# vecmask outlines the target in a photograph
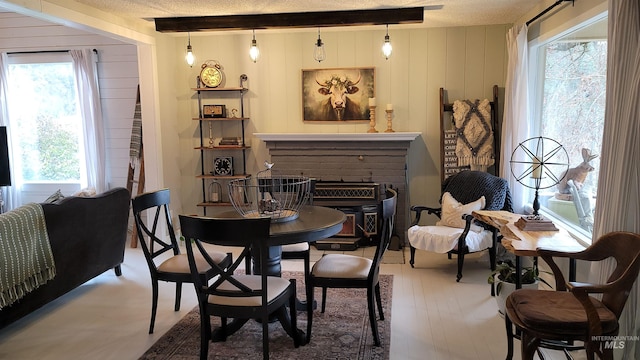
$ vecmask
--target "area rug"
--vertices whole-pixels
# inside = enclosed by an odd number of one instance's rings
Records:
[[[311,343],[294,349],[293,341],[284,331],[278,322],[269,324],[270,350],[270,359],[389,359],[392,285],[393,275],[380,275],[380,287],[385,321],[378,320],[381,347],[374,346],[368,316],[366,297],[366,289],[328,289],[326,309],[324,314],[320,312],[321,289],[316,288],[315,298],[318,302],[318,308],[314,313]],[[200,340],[199,314],[197,307],[190,312],[155,343],[140,359],[161,359],[182,360],[199,358]],[[262,325],[255,321],[248,321],[238,332],[227,338],[226,342],[210,343],[208,359],[262,359]],[[302,272],[283,272],[282,276],[286,278],[295,278],[297,282],[298,297],[305,300],[303,276]],[[299,312],[297,327],[305,331],[307,321],[306,312]],[[211,317],[212,329],[220,325],[220,318]]]

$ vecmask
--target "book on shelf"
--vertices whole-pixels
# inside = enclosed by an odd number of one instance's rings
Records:
[[[220,139],[219,144],[219,145],[223,146],[224,145],[236,145],[234,146],[241,145],[242,143],[242,139],[239,137],[224,137]]]

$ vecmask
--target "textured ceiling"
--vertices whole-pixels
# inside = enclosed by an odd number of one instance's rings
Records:
[[[411,0],[366,0],[362,1],[328,0],[225,0],[219,1],[205,0],[77,0],[76,1],[122,17],[130,17],[150,20],[154,18],[167,17],[232,15],[285,13],[315,11],[330,11],[418,7],[425,7],[425,22],[423,26],[434,27],[483,25],[512,23],[544,0],[425,0],[421,1]]]

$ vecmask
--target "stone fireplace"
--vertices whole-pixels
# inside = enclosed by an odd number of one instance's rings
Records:
[[[419,136],[420,132],[396,132],[394,133],[363,133],[329,134],[293,133],[255,133],[254,135],[265,142],[273,163],[277,164],[277,169],[284,174],[309,176],[319,182],[348,183],[378,183],[382,195],[385,188],[390,187],[398,191],[398,198],[396,222],[396,232],[402,244],[406,244],[406,231],[410,222],[407,170],[407,154],[412,141]]]

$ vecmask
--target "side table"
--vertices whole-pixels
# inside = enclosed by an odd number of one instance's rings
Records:
[[[506,211],[498,211],[481,210],[471,212],[474,218],[498,229],[503,237],[501,242],[507,250],[516,256],[516,270],[519,275],[522,270],[521,256],[528,256],[537,257],[536,249],[541,248],[550,249],[558,251],[571,252],[584,250],[586,248],[564,230],[554,231],[522,231],[514,223],[523,215],[511,213]],[[569,281],[575,281],[576,275],[576,259],[570,259],[569,270]],[[516,279],[516,289],[521,288],[521,279],[518,275]]]

